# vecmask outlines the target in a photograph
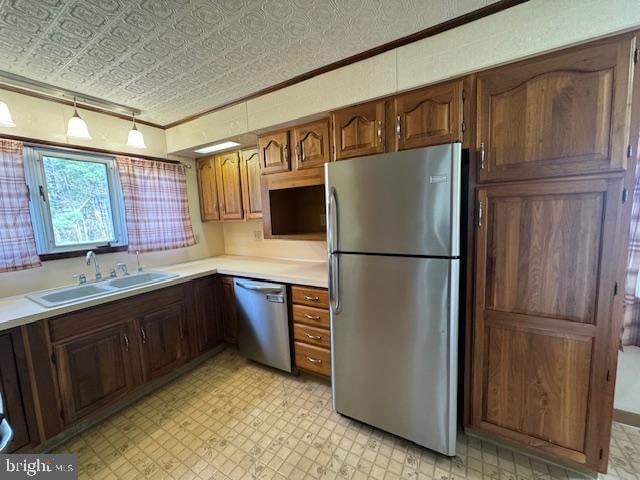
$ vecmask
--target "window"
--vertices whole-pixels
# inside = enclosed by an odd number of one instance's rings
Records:
[[[122,193],[115,158],[82,152],[34,147],[25,147],[26,179],[30,189],[30,205],[38,254],[46,254],[85,250],[108,246],[119,246],[126,245],[127,239]]]

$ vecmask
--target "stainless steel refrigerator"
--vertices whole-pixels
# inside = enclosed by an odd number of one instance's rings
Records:
[[[455,143],[445,145],[365,157],[325,164],[331,312],[333,402],[336,411],[446,455],[455,456],[456,435],[458,318],[460,237],[461,144]]]

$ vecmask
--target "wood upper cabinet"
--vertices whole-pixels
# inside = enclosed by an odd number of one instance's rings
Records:
[[[256,149],[249,150],[244,150],[240,152],[241,166],[241,179],[244,216],[247,219],[262,219],[261,177],[261,172],[259,155]]]
[[[322,167],[324,163],[331,161],[330,150],[329,119],[324,119],[295,127],[291,130],[292,140],[294,147],[294,160],[295,170],[299,170],[307,168]]]
[[[237,314],[233,277],[224,276],[221,280],[222,286],[222,315],[223,335],[225,342],[235,344],[237,343]]]
[[[261,170],[262,174],[268,174],[290,171],[290,161],[289,130],[282,130],[282,131],[274,132],[262,135],[258,139],[258,150]]]
[[[627,161],[626,151],[629,127],[633,53],[635,46],[635,38],[627,36],[620,39],[608,40],[495,69],[477,76],[477,144],[480,181],[547,177],[625,169]]]
[[[122,398],[137,385],[132,356],[136,344],[130,323],[123,323],[92,333],[80,336],[54,346],[61,400],[65,426],[71,424],[83,417]]]
[[[395,96],[393,99],[395,128],[395,150],[403,150],[453,142],[462,141],[463,84],[461,79],[444,84],[437,85]]]
[[[139,319],[139,324],[141,340],[142,364],[146,381],[165,375],[184,363],[187,358],[187,354],[185,338],[185,320],[184,313],[185,307],[183,303],[175,303],[145,314]]]
[[[614,384],[607,374],[606,360],[613,327],[609,314],[614,282],[617,250],[614,246],[615,224],[622,187],[621,180],[598,179],[533,182],[482,188],[478,191],[478,227],[476,237],[475,311],[472,350],[471,427],[592,468],[602,468],[599,449],[607,450],[613,412],[604,408],[605,398],[613,393]]]
[[[215,173],[216,177],[221,220],[240,220],[244,217],[242,197],[241,179],[240,156],[239,152],[235,151],[221,154],[215,156]]]
[[[214,157],[206,157],[197,160],[197,170],[199,190],[201,217],[202,221],[216,221],[220,220],[220,213],[218,203],[218,194],[216,181]]]
[[[0,393],[2,397],[5,415],[14,432],[14,436],[7,453],[14,452],[38,443],[37,432],[30,430],[30,422],[34,419],[33,404],[29,384],[26,377],[27,369],[22,342],[22,336],[17,328],[13,330],[3,332],[0,336]]]
[[[385,100],[380,100],[342,109],[331,113],[331,122],[333,133],[334,160],[340,160],[360,156],[385,152]]]

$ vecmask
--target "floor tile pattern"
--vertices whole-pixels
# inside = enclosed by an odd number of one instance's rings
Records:
[[[295,377],[254,364],[242,358],[232,349],[228,349],[182,377],[73,439],[57,450],[61,453],[74,452],[78,454],[80,479],[110,480],[165,479],[239,480],[244,479],[337,479],[531,480],[580,479],[580,475],[460,434],[458,439],[457,456],[449,459],[394,436],[338,415],[331,409],[331,388],[325,381],[307,376]],[[640,430],[614,423],[609,474],[600,477],[607,480],[640,480]]]

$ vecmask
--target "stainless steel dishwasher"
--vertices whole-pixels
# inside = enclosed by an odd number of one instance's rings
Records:
[[[234,286],[238,317],[238,345],[240,354],[247,358],[263,364],[289,372],[292,371],[286,285],[249,280],[241,278],[234,278]]]

